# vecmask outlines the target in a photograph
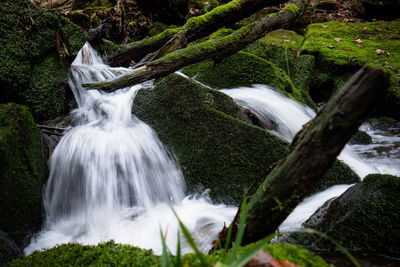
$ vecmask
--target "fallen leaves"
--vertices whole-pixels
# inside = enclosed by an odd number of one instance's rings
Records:
[[[341,40],[341,38],[335,38],[333,39],[337,42],[340,42]]]
[[[390,56],[390,53],[386,51],[380,49],[376,49],[376,53],[379,55],[385,55]]]
[[[354,40],[356,43],[361,44],[363,41],[360,39],[358,38]]]
[[[333,45],[331,44],[329,44],[329,48],[332,49],[333,49]]]

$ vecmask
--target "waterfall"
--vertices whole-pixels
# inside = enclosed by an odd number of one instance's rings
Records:
[[[255,114],[265,128],[282,139],[290,142],[303,125],[310,120],[315,117],[316,113],[310,108],[284,96],[265,85],[253,85],[253,87],[244,87],[221,90],[226,94],[232,97],[236,103]],[[363,124],[360,128],[372,136],[373,143],[370,145],[346,145],[342,151],[338,158],[347,164],[363,179],[367,174],[376,173],[390,174],[400,176],[400,136],[389,136],[386,132],[375,130],[367,124]],[[311,216],[326,200],[339,196],[352,185],[336,185],[305,199],[287,218],[280,227],[281,230],[285,230],[299,228],[303,222]]]
[[[172,212],[172,206],[197,241],[200,248],[204,251],[208,250],[224,224],[231,222],[237,208],[223,205],[214,205],[204,196],[193,197],[185,196],[185,182],[173,156],[166,151],[153,130],[147,125],[131,113],[133,99],[140,88],[150,88],[152,84],[146,83],[119,90],[110,94],[94,90],[87,91],[80,85],[84,83],[96,82],[112,79],[129,71],[125,68],[112,68],[106,65],[89,44],[85,44],[72,64],[69,83],[79,107],[71,112],[70,119],[76,124],[62,138],[54,151],[50,160],[50,175],[44,191],[45,224],[42,230],[32,239],[31,243],[25,250],[26,255],[38,249],[49,248],[61,243],[76,242],[84,244],[94,244],[112,239],[116,242],[135,245],[161,253],[160,227],[166,233],[167,243],[171,251],[175,251],[177,241],[178,223]],[[188,244],[182,243],[183,254],[191,251]]]

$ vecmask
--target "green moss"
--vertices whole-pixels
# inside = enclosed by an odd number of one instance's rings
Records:
[[[257,83],[263,84],[267,84],[277,89],[288,96],[300,102],[305,102],[301,94],[293,84],[285,72],[272,63],[254,55],[244,52],[239,52],[224,59],[220,62],[216,64],[210,60],[205,61],[183,68],[181,71],[190,77],[195,77],[197,80],[214,88],[232,88],[242,86],[250,86]]]
[[[293,4],[287,4],[284,8],[284,10],[288,10],[294,14],[298,13],[300,9],[297,5]]]
[[[344,23],[335,21],[322,24],[318,23],[309,25],[305,36],[305,40],[301,50],[301,54],[314,54],[317,58],[318,64],[324,72],[335,80],[336,77],[343,79],[347,78],[345,73],[353,73],[359,68],[364,65],[382,69],[386,72],[390,74],[392,84],[386,97],[384,102],[380,106],[382,113],[396,118],[400,118],[400,87],[399,83],[400,57],[400,41],[398,37],[400,34],[400,21],[394,21],[390,22],[382,21],[363,23]],[[334,86],[332,91],[334,91],[340,86],[340,82]],[[376,53],[378,49],[385,51],[383,54]]]
[[[227,28],[220,28],[220,29],[210,35],[210,39],[218,39],[226,36],[234,32],[234,30]]]
[[[6,232],[20,245],[27,231],[32,229],[35,225],[40,227],[41,219],[41,200],[42,186],[44,182],[44,164],[41,157],[41,148],[39,131],[35,124],[31,115],[26,107],[15,104],[0,104],[0,201],[2,204],[0,207],[0,229]]]
[[[203,87],[199,84],[175,74],[162,79],[152,90],[141,89],[134,100],[133,111],[138,117],[153,127],[164,144],[176,154],[190,190],[196,192],[207,188],[211,189],[211,196],[214,200],[237,204],[243,194],[243,190],[261,175],[268,167],[286,154],[288,145],[275,136],[262,129],[239,120],[243,115],[239,108],[230,97],[217,91]],[[333,169],[330,175],[323,176],[323,183],[329,184],[337,182],[344,183],[358,177],[347,170],[343,163],[337,163],[337,169]],[[346,177],[347,173],[352,175]]]
[[[161,257],[153,254],[151,250],[146,250],[127,245],[116,244],[111,241],[94,246],[87,246],[75,244],[65,244],[45,251],[35,252],[32,254],[8,263],[6,267],[29,266],[161,266]],[[269,244],[264,248],[277,259],[288,260],[305,267],[321,267],[328,266],[321,258],[306,250],[297,245],[279,244]],[[229,254],[222,251],[218,251],[210,255],[205,255],[205,260],[211,265],[216,263],[217,261],[224,262]],[[182,266],[201,266],[199,259],[194,253],[187,254],[182,257]],[[251,248],[255,244],[240,248],[239,254]]]
[[[353,135],[350,141],[350,143],[355,144],[371,144],[372,142],[372,137],[367,133],[363,131],[359,131],[354,135]]]
[[[2,89],[0,92],[0,101],[4,103],[12,101],[28,105],[35,118],[39,120],[47,119],[59,115],[65,108],[53,108],[54,113],[47,112],[36,112],[39,110],[45,110],[45,108],[32,107],[31,103],[36,102],[26,97],[33,95],[31,88],[38,82],[32,74],[41,72],[47,73],[50,78],[53,75],[59,77],[60,67],[51,70],[50,66],[46,66],[45,62],[54,62],[46,57],[59,57],[58,61],[64,63],[64,76],[68,76],[68,63],[78,51],[84,43],[86,39],[85,35],[81,33],[79,27],[71,23],[69,20],[54,12],[44,10],[33,6],[31,2],[26,0],[17,0],[15,1],[5,1],[0,7],[0,45],[2,48],[0,52],[0,86]],[[48,88],[53,87],[56,91],[61,90],[59,102],[63,102],[67,85],[65,79],[61,79],[65,82],[61,89],[57,80],[51,79],[56,83],[47,85]],[[43,98],[43,105],[47,107],[51,105],[46,98]],[[43,70],[37,70],[43,67]],[[55,100],[49,99],[50,102]]]

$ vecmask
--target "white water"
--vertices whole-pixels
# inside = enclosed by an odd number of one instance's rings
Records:
[[[172,212],[172,205],[180,218],[190,231],[203,252],[208,250],[225,222],[230,223],[237,209],[223,205],[213,205],[206,196],[192,197],[185,196],[185,185],[183,177],[172,156],[168,154],[152,129],[131,113],[132,101],[138,89],[151,86],[151,84],[143,84],[119,90],[110,94],[94,90],[86,91],[80,84],[114,78],[130,70],[123,68],[109,68],[89,45],[85,44],[72,64],[69,84],[73,91],[79,107],[70,114],[77,125],[65,134],[55,149],[50,162],[50,174],[44,195],[44,204],[46,219],[43,229],[32,240],[31,244],[24,251],[29,255],[32,251],[52,247],[58,244],[73,242],[85,244],[94,244],[112,239],[119,243],[126,243],[154,250],[156,254],[161,252],[160,227],[167,237],[166,242],[171,251],[175,251],[179,226],[176,218]],[[190,252],[189,246],[183,242],[182,253]]]
[[[262,124],[271,132],[283,139],[290,142],[303,125],[317,115],[312,109],[304,105],[298,103],[284,96],[264,85],[253,85],[253,87],[244,87],[233,89],[227,89],[222,91],[233,98],[239,105],[255,114]],[[388,136],[381,132],[375,131],[366,125],[361,128],[373,137],[373,144],[369,145],[346,145],[342,151],[338,158],[347,164],[363,179],[367,174],[374,173],[382,173],[400,176],[400,137]],[[307,198],[296,208],[280,226],[280,230],[297,229],[307,219],[326,201],[343,193],[343,192],[352,185],[335,185],[321,192]]]

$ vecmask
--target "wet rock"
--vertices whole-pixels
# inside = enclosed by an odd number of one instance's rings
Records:
[[[340,196],[338,198],[329,200],[302,225],[307,228],[312,228],[325,234],[346,248],[351,251],[370,253],[379,253],[387,255],[399,256],[400,246],[400,212],[399,214],[400,200],[398,197],[400,190],[400,178],[389,175],[385,175],[374,174],[368,176],[360,183],[350,188]],[[311,236],[307,234],[291,234],[292,242],[297,242],[315,250],[324,251],[337,251],[340,249],[327,240],[317,235]]]
[[[354,135],[353,135],[349,142],[351,144],[371,144],[372,142],[372,137],[367,133],[363,131],[359,131]]]
[[[7,234],[0,230],[0,264],[1,266],[7,262],[11,260],[22,256],[22,252],[21,250],[15,243]]]

